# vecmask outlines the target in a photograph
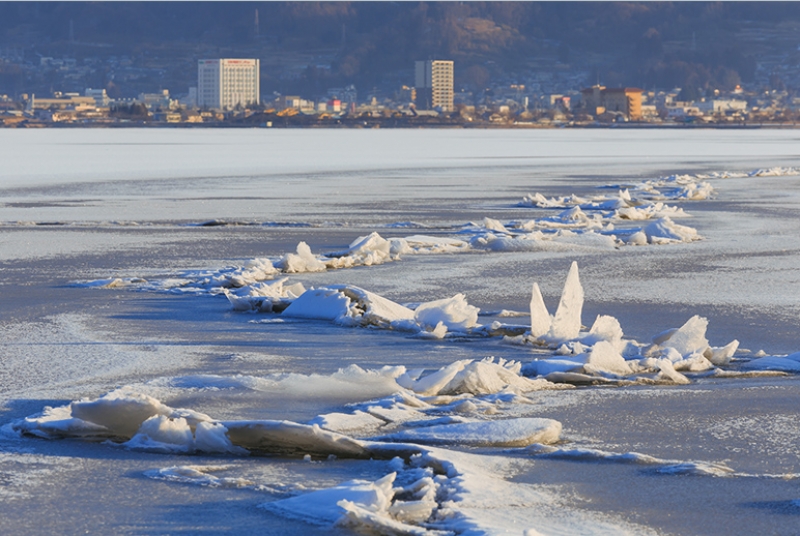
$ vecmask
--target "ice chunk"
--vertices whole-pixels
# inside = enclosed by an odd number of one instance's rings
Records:
[[[548,358],[546,359],[537,359],[525,364],[523,370],[526,375],[539,376],[546,377],[553,373],[571,372],[581,370],[584,364],[583,362],[572,359]]]
[[[617,352],[622,352],[625,346],[623,339],[623,332],[619,322],[615,317],[604,315],[598,315],[590,330],[589,335],[581,340],[582,344],[591,345],[599,341],[606,341],[610,343]]]
[[[11,429],[17,432],[48,439],[68,437],[99,440],[114,436],[113,432],[104,426],[72,417],[70,405],[56,408],[47,407],[39,414],[28,417],[12,424]]]
[[[628,363],[609,341],[599,341],[594,345],[584,366],[584,370],[588,373],[604,373],[622,376],[626,376],[631,373],[631,369]]]
[[[335,523],[342,517],[344,510],[337,504],[343,500],[362,505],[373,511],[387,510],[393,496],[393,483],[397,473],[391,473],[377,481],[371,482],[360,480],[345,482],[336,486],[261,505],[265,509],[278,512],[291,517],[296,517],[320,523]]]
[[[218,453],[247,454],[246,450],[233,445],[227,435],[228,429],[220,423],[204,422],[199,422],[195,429],[195,450],[209,453]]]
[[[703,354],[709,347],[709,343],[705,336],[708,324],[708,319],[696,315],[691,318],[680,328],[674,332],[659,345],[665,348],[674,348],[682,357],[687,357],[695,353]]]
[[[709,359],[713,365],[719,366],[728,365],[739,346],[739,340],[733,340],[727,345],[721,348],[715,347],[710,348],[711,352]]]
[[[345,324],[372,325],[387,327],[394,323],[412,320],[415,315],[413,310],[378,295],[357,287],[345,285],[335,285],[307,291],[289,305],[282,314],[289,317],[294,317],[337,321]]]
[[[283,311],[282,315],[289,317],[313,319],[334,321],[347,316],[350,310],[351,300],[345,295],[336,289],[330,288],[309,289],[295,300]]]
[[[648,241],[647,235],[642,231],[637,231],[629,236],[626,241],[626,245],[638,246],[642,246],[647,245]]]
[[[237,287],[243,287],[270,278],[279,272],[273,265],[269,259],[258,258],[250,261],[246,264],[244,268],[235,273],[231,274],[228,286]]]
[[[168,416],[172,414],[173,410],[159,401],[149,396],[136,393],[111,393],[103,397],[90,401],[85,400],[71,403],[71,413],[73,417],[105,427],[113,434],[120,437],[129,438],[133,436],[147,419],[157,415]]]
[[[365,257],[372,255],[378,259],[384,259],[389,257],[391,253],[391,243],[387,240],[380,236],[376,231],[365,237],[360,237],[350,244],[347,252],[349,255]]]
[[[223,421],[222,423],[228,430],[228,436],[233,444],[247,449],[270,454],[294,454],[303,453],[322,456],[335,455],[341,457],[367,457],[367,451],[361,442],[338,433],[322,430],[319,426],[298,424],[290,421],[282,421],[263,420],[259,421]]]
[[[498,220],[486,217],[483,222],[483,226],[488,230],[503,234],[510,234],[507,228]]]
[[[552,319],[544,303],[543,298],[538,283],[534,282],[532,288],[532,294],[530,302],[531,328],[531,336],[537,338],[548,333],[551,329]]]
[[[244,311],[277,312],[283,309],[296,298],[303,294],[306,290],[302,283],[286,285],[287,277],[270,283],[258,283],[239,290],[239,294],[235,294],[228,289],[224,289],[224,293],[235,311]],[[245,295],[241,295],[245,291],[249,292]]]
[[[517,418],[503,420],[436,425],[403,430],[377,439],[396,441],[406,441],[425,444],[455,444],[465,446],[481,446],[514,447],[526,446],[535,443],[552,443],[558,441],[562,426],[560,422],[551,419],[539,418]]]
[[[528,379],[520,374],[521,366],[518,362],[508,362],[502,359],[488,358],[481,361],[463,360],[455,362],[419,379],[414,379],[410,373],[397,378],[397,384],[424,396],[468,394],[476,395],[493,394],[509,389],[515,392],[526,392],[553,387],[546,381]]]
[[[431,536],[437,534],[451,534],[447,532],[431,531],[423,527],[414,526],[392,518],[382,512],[377,512],[372,509],[348,500],[342,500],[337,504],[345,510],[345,516],[337,523],[341,526],[355,528],[364,533],[377,534],[419,536]],[[424,511],[432,513],[436,503],[423,505]]]
[[[659,369],[658,380],[671,382],[677,384],[688,384],[692,382],[681,373],[676,371],[672,363],[669,359],[663,358],[657,360],[656,365]]]
[[[288,273],[321,272],[327,270],[326,264],[313,255],[310,248],[306,242],[300,242],[296,249],[296,253],[290,253],[275,263],[275,266],[283,272]]]
[[[412,310],[388,299],[376,294],[354,286],[333,286],[338,290],[349,297],[356,306],[355,310],[362,318],[364,324],[386,325],[400,321],[413,319],[416,314]]]
[[[558,340],[570,340],[578,337],[581,326],[581,316],[584,298],[584,293],[579,278],[577,262],[573,261],[570,268],[558,308],[554,317],[549,337]]]
[[[744,364],[744,368],[752,370],[779,371],[784,372],[800,373],[800,352],[785,356],[766,356],[755,359]]]
[[[477,325],[479,308],[469,305],[463,294],[457,294],[451,298],[422,303],[415,311],[415,320],[424,328],[435,328],[441,321],[449,331],[465,331]]]
[[[697,240],[701,238],[695,229],[674,223],[669,217],[665,217],[651,223],[644,228],[643,231],[647,237],[648,242],[652,244],[665,244],[677,242],[689,242]]]
[[[156,415],[144,421],[136,434],[127,442],[122,444],[127,448],[166,452],[192,452],[194,448],[194,437],[186,419],[180,417],[172,419],[163,415]]]

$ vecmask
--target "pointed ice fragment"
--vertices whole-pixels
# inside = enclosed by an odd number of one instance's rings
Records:
[[[548,333],[551,327],[552,319],[544,303],[543,298],[538,283],[534,282],[532,289],[532,294],[530,302],[531,326],[531,336],[537,338]]]
[[[709,347],[709,343],[705,336],[708,325],[708,319],[696,315],[691,318],[680,328],[671,335],[661,346],[665,348],[673,348],[679,352],[683,357],[687,357],[694,353],[703,354]]]
[[[577,262],[573,261],[562,293],[561,299],[552,324],[550,335],[553,339],[562,340],[569,340],[578,337],[581,326],[581,316],[584,298],[584,293],[579,278]]]

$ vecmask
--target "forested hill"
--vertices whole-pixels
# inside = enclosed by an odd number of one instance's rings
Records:
[[[56,55],[58,50],[103,50],[122,54],[130,51],[157,50],[164,56],[196,50],[196,55],[241,50],[243,54],[287,54],[326,51],[330,56],[330,81],[351,81],[366,85],[376,84],[398,70],[409,69],[411,60],[436,57],[457,60],[459,77],[466,76],[471,65],[507,72],[528,68],[538,57],[552,58],[566,65],[602,66],[607,83],[679,86],[688,80],[725,85],[753,80],[756,55],[772,53],[775,47],[787,50],[800,44],[800,2],[332,2],[108,2],[0,2],[0,47],[35,48],[39,54]],[[485,73],[473,70],[472,75],[480,78]]]

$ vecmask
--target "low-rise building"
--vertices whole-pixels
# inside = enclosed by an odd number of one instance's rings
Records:
[[[175,109],[175,101],[170,98],[169,90],[165,89],[157,93],[141,93],[136,100],[146,106],[150,110],[161,110],[163,111]]]
[[[32,110],[77,110],[96,107],[96,102],[94,97],[81,96],[76,93],[65,93],[67,94],[56,93],[53,98],[38,98],[31,94],[28,105]]]
[[[110,104],[110,99],[107,93],[106,89],[94,89],[88,88],[84,90],[84,96],[94,98],[96,107],[108,107]]]
[[[745,112],[747,109],[747,102],[743,100],[725,99],[715,99],[697,103],[696,102],[696,107],[702,112],[706,114],[726,114],[740,112]]]
[[[596,116],[605,113],[619,113],[624,115],[627,119],[636,120],[641,119],[642,115],[642,90],[637,88],[607,88],[604,86],[596,85],[581,91],[583,106],[589,113]]]

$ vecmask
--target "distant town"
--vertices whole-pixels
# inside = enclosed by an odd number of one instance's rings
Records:
[[[415,79],[397,89],[393,97],[360,99],[357,87],[330,88],[324,96],[312,101],[295,95],[260,95],[259,59],[224,58],[199,60],[197,83],[184,95],[172,95],[169,90],[141,94],[135,98],[111,98],[105,89],[86,88],[83,92],[55,92],[51,95],[22,94],[19,99],[0,94],[0,128],[32,128],[54,126],[234,126],[276,128],[283,127],[420,127],[424,126],[489,127],[642,126],[656,125],[673,126],[795,126],[800,118],[800,98],[790,98],[787,91],[754,92],[736,86],[733,90],[686,101],[681,88],[665,91],[645,91],[639,88],[596,85],[567,92],[541,95],[520,84],[492,88],[492,93],[476,106],[472,93],[454,88],[454,62],[447,60],[415,61]],[[43,57],[43,63],[69,67],[70,63]]]
[[[406,127],[549,128],[574,127],[795,127],[800,115],[800,5],[791,3],[731,2],[725,3],[581,2],[403,3],[251,3],[233,2],[169,3],[48,3],[0,2],[0,128],[81,127]]]

